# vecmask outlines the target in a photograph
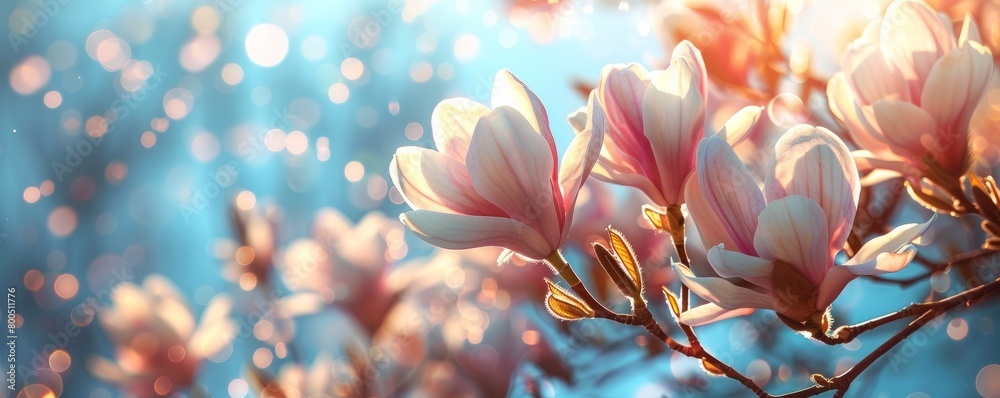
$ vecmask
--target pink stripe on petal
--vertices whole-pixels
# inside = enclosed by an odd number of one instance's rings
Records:
[[[769,260],[779,260],[789,264],[811,281],[814,285],[818,286],[832,263],[833,258],[828,249],[829,242],[826,217],[818,204],[813,200],[800,196],[788,196],[768,203],[767,207],[761,212],[754,242],[755,247],[760,257]]]
[[[480,195],[501,209],[512,218],[536,229],[555,247],[560,243],[564,213],[561,195],[555,181],[547,176],[556,170],[545,139],[538,135],[520,112],[508,106],[501,106],[480,119],[472,139],[467,164],[472,184]]]
[[[552,157],[553,164],[558,164],[558,160],[555,143],[550,130],[547,114],[543,105],[536,95],[521,81],[508,70],[504,69],[498,72],[495,77],[491,100],[494,109],[506,106],[516,109],[529,123],[537,134],[544,138]],[[552,180],[556,179],[555,169],[553,169]]]
[[[723,139],[714,136],[702,140],[697,150],[697,166],[698,182],[707,202],[711,207],[734,244],[733,248],[745,254],[756,255],[757,253],[753,245],[753,238],[758,222],[758,216],[765,206],[764,197],[750,173],[729,145]]]
[[[956,39],[951,22],[947,23],[939,17],[937,13],[922,1],[903,0],[893,2],[886,11],[881,30],[880,43],[881,50],[887,61],[903,74],[908,81],[912,99],[920,98],[922,84],[936,60],[956,48]]]
[[[642,115],[640,105],[644,94],[649,84],[649,77],[647,71],[640,65],[634,63],[627,65],[608,65],[602,71],[601,79],[597,88],[598,97],[607,114],[609,134],[616,138],[623,150],[636,157],[649,151],[648,142],[642,134]]]
[[[642,103],[644,126],[644,133],[649,140],[657,166],[661,182],[660,187],[667,202],[671,204],[683,204],[683,183],[694,169],[696,144],[704,137],[705,107],[705,98],[698,90],[698,76],[694,74],[688,61],[681,59],[671,64],[666,70],[653,78],[651,85],[647,90]]]
[[[709,249],[721,245],[727,249],[738,249],[730,236],[719,217],[715,212],[702,191],[696,175],[693,175],[685,184],[685,191],[686,205],[691,219],[695,224],[704,249]]]
[[[870,104],[882,98],[893,96],[903,100],[910,100],[910,95],[906,81],[899,74],[892,70],[878,46],[863,40],[859,40],[850,45],[841,62],[841,67],[846,73],[844,82],[861,104]]]
[[[827,84],[827,95],[831,110],[837,118],[841,120],[847,125],[851,138],[862,148],[875,153],[889,153],[889,148],[882,137],[880,132],[868,124],[865,120],[865,116],[845,80],[844,72],[838,72]]]
[[[403,147],[398,149],[390,164],[390,176],[394,185],[412,208],[472,215],[503,215],[504,212],[480,196],[472,187],[472,182],[465,164],[455,158],[425,148],[411,147]]]
[[[797,125],[788,130],[776,143],[764,184],[764,192],[769,203],[780,198],[790,195],[798,195],[811,199],[821,207],[828,225],[827,236],[831,239],[827,242],[831,256],[842,249],[852,228],[857,209],[861,185],[854,159],[845,144],[828,130],[807,125]]]

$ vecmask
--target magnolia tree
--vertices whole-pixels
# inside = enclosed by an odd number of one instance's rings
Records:
[[[786,396],[810,396],[830,391],[843,396],[855,379],[891,349],[933,319],[954,308],[971,305],[1000,288],[1000,280],[984,280],[969,289],[948,297],[919,303],[856,325],[836,325],[830,314],[832,304],[846,286],[859,277],[908,283],[880,275],[897,272],[916,260],[929,269],[917,278],[926,278],[1000,250],[1000,196],[990,168],[976,164],[979,154],[971,151],[971,119],[993,76],[994,59],[971,15],[958,22],[918,1],[900,0],[890,4],[883,17],[871,22],[843,55],[841,70],[826,83],[780,52],[783,22],[763,21],[763,32],[731,20],[714,40],[703,40],[710,61],[729,62],[719,56],[720,45],[738,49],[747,65],[707,65],[699,47],[686,40],[684,28],[667,32],[678,40],[666,69],[650,71],[636,64],[606,66],[587,98],[587,106],[568,116],[575,137],[560,157],[547,110],[529,87],[507,70],[497,73],[489,106],[463,98],[443,100],[431,116],[435,149],[408,147],[398,149],[390,165],[392,181],[412,210],[401,215],[402,222],[422,240],[448,250],[501,246],[500,265],[515,257],[548,264],[558,279],[549,281],[544,304],[553,317],[568,321],[595,318],[642,328],[673,351],[700,360],[706,372],[731,378],[760,397],[772,396],[757,383],[711,353],[712,342],[698,340],[697,326],[761,311],[773,311],[783,324],[807,338],[833,345],[850,343],[861,334],[904,319],[907,323],[850,369],[835,375],[812,374],[813,385]],[[630,311],[616,312],[593,295],[563,254],[582,188],[589,178],[640,190],[649,201],[641,209],[649,226],[669,235],[673,246],[672,267],[680,286],[648,293],[637,251],[615,225],[607,226],[608,239],[593,243],[591,255],[630,304]],[[936,264],[920,256],[916,245],[943,220],[975,214],[984,232],[981,248]],[[934,212],[918,222],[898,225],[858,215],[872,202],[871,186],[891,179],[903,181],[912,200]],[[776,81],[785,78],[802,84],[804,101],[811,102],[810,89],[825,87],[826,103],[792,112],[814,123],[783,127],[775,121],[781,104],[767,98],[780,94]],[[747,106],[712,109],[721,90]],[[673,319],[655,319],[650,300],[664,300]],[[774,141],[752,137],[780,129]],[[724,18],[701,9],[700,18]],[[683,338],[666,332],[676,327],[683,331]],[[727,120],[716,129],[709,120]]]

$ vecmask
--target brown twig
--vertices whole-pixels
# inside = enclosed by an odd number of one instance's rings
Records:
[[[802,390],[779,396],[784,397],[796,398],[813,396],[826,391],[837,390],[836,396],[842,396],[858,376],[895,346],[933,319],[951,309],[963,304],[970,306],[978,300],[989,294],[1000,290],[1000,277],[991,283],[976,287],[942,300],[926,303],[914,304],[901,311],[857,325],[838,329],[838,337],[845,337],[842,342],[847,342],[863,332],[894,321],[900,319],[915,315],[919,313],[919,317],[866,356],[857,364],[840,375],[830,379],[822,385],[818,384]]]
[[[650,334],[663,342],[671,349],[686,356],[703,360],[717,369],[726,376],[739,382],[755,393],[759,397],[771,397],[765,391],[752,380],[710,354],[694,339],[691,345],[683,345],[668,335],[656,321],[647,307],[637,307],[634,314],[629,315],[619,314],[609,310],[594,297],[578,278],[572,268],[565,260],[562,255],[557,252],[546,259],[558,273],[584,301],[594,309],[595,318],[606,319],[629,325],[640,325]]]

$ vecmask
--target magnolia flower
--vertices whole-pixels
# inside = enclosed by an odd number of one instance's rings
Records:
[[[604,68],[596,93],[598,102],[594,108],[602,108],[606,115],[606,135],[600,158],[593,171],[595,178],[608,182],[639,188],[654,203],[661,206],[684,204],[684,182],[694,170],[696,144],[705,136],[706,108],[708,93],[707,74],[700,52],[689,42],[683,41],[674,49],[670,66],[666,70],[648,72],[639,64],[611,65]],[[718,134],[734,144],[744,139],[760,116],[761,107],[749,106],[736,113]]]
[[[949,17],[937,13],[923,2],[911,0],[897,0],[891,4],[882,20],[872,22],[865,30],[862,36],[850,45],[842,60],[842,69],[830,81],[827,92],[832,111],[847,125],[854,140],[863,150],[854,154],[861,169],[877,168],[898,171],[911,178],[920,177],[929,166],[922,157],[933,159],[947,174],[961,177],[969,165],[969,125],[972,115],[990,82],[993,72],[993,60],[990,50],[981,44],[979,31],[971,17],[966,17],[957,39]]]
[[[697,225],[703,242],[711,248],[708,253],[709,263],[720,276],[727,278],[741,278],[752,284],[753,288],[741,287],[721,278],[695,276],[686,266],[675,264],[675,271],[686,286],[709,303],[680,314],[682,323],[697,325],[751,312],[756,308],[770,309],[795,321],[820,323],[823,314],[847,284],[859,275],[873,275],[898,271],[910,262],[917,251],[910,243],[924,231],[930,223],[904,225],[867,243],[850,259],[841,265],[835,265],[834,258],[847,241],[857,209],[860,187],[856,166],[845,144],[828,130],[806,125],[792,127],[776,142],[762,191],[729,145],[722,138],[710,137],[699,145],[697,156],[697,177],[687,184],[688,208]]]
[[[406,146],[397,150],[390,166],[391,180],[414,211],[401,214],[401,220],[423,240],[440,247],[450,249],[465,249],[486,246],[500,246],[531,259],[542,259],[554,252],[567,240],[577,195],[597,158],[604,134],[603,115],[591,95],[591,127],[576,136],[563,158],[563,165],[557,169],[557,153],[544,107],[534,94],[507,70],[496,75],[492,96],[493,111],[471,100],[461,98],[446,100],[438,105],[432,115],[432,130],[437,150]]]
[[[208,304],[197,325],[180,292],[165,278],[154,275],[146,278],[142,288],[129,282],[118,285],[111,294],[112,307],[100,310],[99,317],[101,324],[111,339],[115,349],[117,362],[97,357],[90,359],[88,367],[95,376],[120,386],[129,393],[138,396],[169,396],[190,387],[194,382],[198,368],[204,359],[212,357],[228,347],[236,331],[236,324],[227,318],[232,304],[226,296],[218,296]]]
[[[390,283],[391,270],[394,258],[401,258],[405,251],[401,223],[378,212],[370,212],[355,224],[337,210],[325,208],[319,211],[314,222],[313,237],[297,239],[285,249],[277,268],[286,286],[296,293],[311,293],[325,304],[335,304],[353,315],[366,330],[371,331],[377,328],[403,285]]]

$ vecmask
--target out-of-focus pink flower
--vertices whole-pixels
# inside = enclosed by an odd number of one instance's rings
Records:
[[[654,204],[663,206],[684,204],[684,182],[694,169],[696,144],[705,136],[705,128],[708,91],[707,74],[700,52],[689,42],[683,41],[674,49],[670,65],[666,70],[648,72],[639,64],[611,65],[604,68],[597,91],[598,104],[606,115],[606,134],[600,158],[592,173],[597,179],[642,190]],[[761,107],[750,106],[738,111],[718,134],[735,144],[744,139],[760,116]]]
[[[99,319],[115,347],[116,361],[98,357],[89,359],[88,367],[95,376],[117,385],[135,396],[168,396],[188,388],[194,383],[197,371],[203,360],[217,354],[227,347],[236,331],[236,324],[228,318],[231,306],[230,300],[224,296],[218,296],[209,303],[197,325],[181,294],[171,283],[162,277],[154,275],[146,278],[142,287],[129,283],[120,284],[112,292],[112,307],[100,310]]]
[[[936,12],[920,0],[897,0],[890,5],[883,19],[871,22],[862,35],[850,45],[842,60],[842,70],[830,80],[827,92],[832,111],[847,125],[854,140],[863,150],[855,153],[860,169],[878,168],[899,171],[911,178],[919,178],[929,166],[921,158],[928,155],[946,172],[954,176],[962,176],[969,166],[969,125],[972,115],[990,82],[993,72],[993,60],[990,50],[981,43],[979,31],[971,17],[967,17],[957,38],[949,17]]]
[[[403,238],[402,227],[398,221],[388,219],[380,212],[370,212],[355,224],[338,211],[330,208],[323,208],[316,216],[312,238],[301,238],[291,243],[284,251],[282,258],[278,263],[278,270],[285,284],[294,291],[315,293],[326,304],[335,304],[354,316],[369,333],[378,327],[402,286],[395,286],[389,283],[391,265],[396,258],[402,258],[407,249]]]
[[[675,271],[691,291],[710,302],[681,314],[681,322],[696,325],[752,312],[756,308],[771,309],[798,322],[817,321],[846,285],[859,275],[872,275],[898,271],[910,262],[917,250],[909,243],[921,234],[930,223],[904,225],[868,242],[851,259],[840,265],[834,264],[834,257],[846,243],[856,213],[860,189],[860,183],[855,163],[843,142],[826,129],[801,124],[792,128],[776,142],[762,191],[730,146],[722,138],[711,137],[700,143],[697,156],[698,176],[687,184],[688,208],[697,225],[703,242],[709,247],[708,260],[718,274],[725,278],[740,277],[756,288],[739,287],[722,278],[695,276],[687,267],[675,263]]]
[[[752,79],[759,78],[769,56],[766,43],[753,28],[761,25],[737,10],[741,10],[747,4],[729,0],[712,2],[706,1],[661,1],[653,10],[653,22],[661,42],[670,44],[688,40],[692,41],[705,52],[705,57],[708,61],[708,72],[714,80],[733,87],[750,87]]]
[[[508,71],[502,70],[496,76],[492,96],[493,110],[468,99],[450,99],[439,104],[432,115],[432,128],[437,150],[406,146],[397,150],[390,166],[391,180],[414,211],[401,214],[401,220],[422,239],[434,245],[449,249],[466,249],[485,246],[501,246],[530,259],[543,259],[557,249],[567,240],[577,195],[597,159],[604,134],[603,114],[591,95],[589,127],[575,138],[564,155],[562,167],[558,167],[557,153],[544,107],[532,91]]]

